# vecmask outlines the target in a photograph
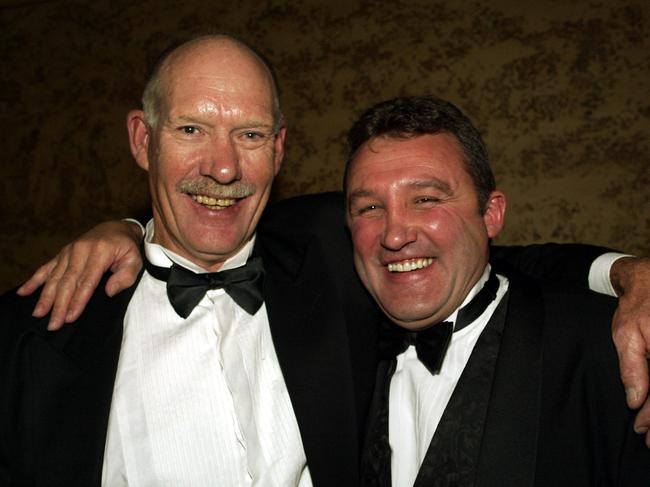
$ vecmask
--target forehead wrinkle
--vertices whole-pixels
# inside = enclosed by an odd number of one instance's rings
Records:
[[[180,52],[168,59],[161,76],[162,103],[168,103],[179,95],[183,100],[199,93],[223,111],[232,111],[239,110],[241,106],[251,103],[273,116],[274,92],[271,76],[260,62],[244,50],[243,57],[234,57],[227,55],[215,55],[213,51],[205,52],[199,50],[195,52]],[[229,96],[234,94],[239,97],[236,108],[228,109],[222,104],[223,99],[231,103]],[[220,51],[220,54],[230,53],[230,50]]]
[[[207,87],[206,84],[194,83],[189,80],[180,80],[165,91],[164,96],[168,99],[176,102],[195,103],[206,108],[215,107],[222,108],[227,105],[235,105],[238,110],[242,106],[248,105],[271,112],[272,108],[272,98],[268,90],[259,88],[254,85],[248,86],[233,82],[226,78],[222,78],[223,85],[219,86],[215,84]]]
[[[225,104],[218,102],[210,102],[202,101],[188,107],[178,106],[172,107],[168,114],[167,119],[182,122],[199,123],[209,125],[218,125],[218,121],[214,120],[223,117],[235,117],[238,127],[253,127],[266,128],[273,127],[272,115],[263,110],[258,114],[259,110],[250,110],[244,109],[240,106],[231,106],[231,104]]]
[[[193,83],[200,84],[207,88],[220,92],[232,93],[236,92],[251,93],[258,93],[267,96],[271,101],[272,97],[270,86],[258,80],[252,79],[250,75],[242,75],[234,73],[223,74],[211,73],[195,74],[185,76],[185,81]]]

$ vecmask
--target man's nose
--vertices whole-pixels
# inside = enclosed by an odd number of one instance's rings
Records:
[[[408,211],[389,210],[386,215],[386,223],[382,237],[382,244],[386,249],[393,250],[399,250],[410,243],[414,242],[417,237],[417,232],[416,228],[412,223],[408,215]]]
[[[209,154],[204,160],[201,166],[201,174],[212,178],[221,184],[228,184],[241,179],[241,170],[238,151],[233,141],[228,137],[216,137],[212,142],[209,148]]]

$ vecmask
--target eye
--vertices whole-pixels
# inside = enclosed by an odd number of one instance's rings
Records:
[[[177,129],[181,132],[188,135],[194,135],[199,133],[199,128],[195,126],[182,126]]]
[[[247,130],[240,133],[239,137],[241,141],[249,147],[254,148],[259,146],[265,143],[270,135],[262,131],[256,130]]]
[[[351,212],[352,216],[356,216],[371,217],[378,215],[381,210],[381,206],[377,204],[367,204],[365,205],[360,205],[356,206],[356,205],[351,208]]]
[[[415,204],[436,204],[440,202],[441,200],[440,198],[432,196],[421,196],[415,199]]]
[[[273,134],[267,133],[263,130],[248,130],[244,129],[236,134],[236,139],[242,148],[249,149],[256,149],[265,146],[269,138]]]
[[[378,206],[373,204],[374,205],[369,205],[358,209],[358,213],[361,214],[362,214],[378,209]]]

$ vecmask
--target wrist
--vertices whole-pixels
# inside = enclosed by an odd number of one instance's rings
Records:
[[[137,220],[132,218],[125,218],[120,221],[129,223],[131,225],[128,225],[129,231],[134,240],[140,242],[143,240],[145,233],[145,229],[141,223]]]
[[[634,282],[633,274],[634,275],[635,262],[639,260],[638,258],[631,256],[625,256],[616,260],[612,265],[610,271],[610,278],[611,284],[617,296],[623,296],[626,292],[627,289],[628,293]]]

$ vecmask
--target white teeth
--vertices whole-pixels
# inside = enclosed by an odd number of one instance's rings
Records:
[[[391,272],[407,272],[415,270],[424,268],[430,266],[433,262],[433,258],[420,258],[396,263],[391,263],[387,265],[388,271]]]
[[[208,196],[200,195],[191,195],[192,199],[198,203],[209,207],[212,209],[220,209],[228,207],[233,205],[237,201],[234,199],[219,199]]]

